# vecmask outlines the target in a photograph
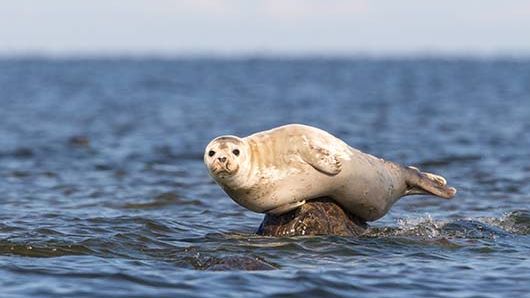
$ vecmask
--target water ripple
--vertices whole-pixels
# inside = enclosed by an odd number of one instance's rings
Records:
[[[530,140],[530,64],[527,60],[413,59],[171,59],[46,60],[36,59],[0,59],[0,268],[2,297],[244,297],[331,297],[335,296],[414,297],[467,297],[526,296],[529,291],[530,212],[527,205],[530,186],[528,147]],[[444,175],[459,191],[456,199],[447,201],[421,196],[402,199],[362,237],[261,237],[254,234],[264,215],[248,212],[231,201],[206,173],[201,157],[206,143],[220,134],[244,135],[290,122],[306,123],[333,132],[353,146],[389,160],[393,160]]]

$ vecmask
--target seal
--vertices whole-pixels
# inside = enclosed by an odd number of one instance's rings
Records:
[[[243,138],[229,135],[215,138],[205,148],[204,161],[210,175],[235,202],[244,207],[255,212],[280,215],[302,206],[306,201],[326,197],[331,198],[349,212],[367,221],[373,221],[383,217],[400,198],[407,195],[426,194],[448,199],[455,195],[456,189],[448,186],[445,178],[434,174],[422,172],[415,167],[407,167],[366,154],[354,148],[332,135],[318,128],[299,124],[291,124],[250,135]]]

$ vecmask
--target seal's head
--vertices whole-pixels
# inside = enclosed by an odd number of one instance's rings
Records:
[[[236,186],[242,183],[243,175],[241,174],[247,170],[247,164],[249,160],[249,152],[243,139],[235,136],[223,136],[216,138],[207,145],[204,154],[204,162],[207,167],[210,174],[214,179],[217,182],[224,185]]]

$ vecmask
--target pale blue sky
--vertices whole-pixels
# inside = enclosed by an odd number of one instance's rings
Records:
[[[431,53],[492,55],[497,54],[526,55],[530,54],[530,1],[514,0],[452,0],[436,1],[414,0],[266,0],[260,1],[242,0],[68,0],[0,0],[0,54],[104,54],[156,54],[171,55],[194,54],[325,54],[400,54]]]

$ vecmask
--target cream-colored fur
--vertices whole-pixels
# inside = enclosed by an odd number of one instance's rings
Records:
[[[410,193],[411,187],[416,187],[416,179],[432,179],[439,186],[444,178],[435,175],[415,177],[416,170],[403,167],[362,152],[349,146],[341,140],[320,129],[300,124],[291,124],[241,138],[234,136],[222,136],[209,143],[205,150],[204,161],[212,177],[234,201],[244,207],[256,212],[280,214],[287,212],[301,205],[307,200],[323,197],[331,197],[349,211],[367,220],[374,220],[384,216],[395,202],[401,197]],[[414,188],[417,193],[434,193],[422,190],[430,187],[430,181],[423,181],[422,188]]]

